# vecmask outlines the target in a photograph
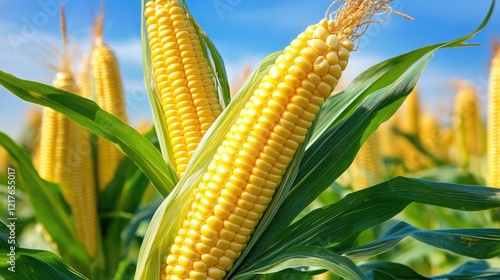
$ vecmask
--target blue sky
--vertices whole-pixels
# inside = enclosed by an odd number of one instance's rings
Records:
[[[331,0],[308,1],[304,0],[289,1],[281,0],[270,1],[256,0],[218,0],[202,1],[186,0],[188,5],[198,22],[213,41],[225,60],[230,80],[235,79],[247,63],[256,66],[266,55],[283,48],[308,25],[313,24],[322,18]],[[75,58],[81,57],[87,49],[91,31],[90,9],[97,11],[100,1],[54,0],[0,0],[0,53],[0,70],[11,73],[21,78],[50,83],[54,74],[54,70],[47,66],[47,61],[56,63],[56,57],[40,51],[44,46],[60,50],[61,43],[59,32],[59,15],[53,4],[65,3],[69,37]],[[395,0],[392,5],[394,9],[412,16],[416,21],[411,21],[392,15],[385,22],[371,27],[360,42],[359,50],[351,55],[351,60],[344,77],[347,82],[372,65],[386,59],[426,45],[446,41],[467,34],[476,28],[487,13],[491,1],[483,0]],[[491,56],[491,42],[494,37],[500,38],[500,11],[497,4],[490,24],[470,42],[481,44],[475,47],[440,50],[431,61],[419,83],[422,103],[431,111],[438,114],[445,122],[449,121],[454,91],[451,82],[457,79],[466,79],[477,86],[484,107],[487,101],[486,97],[489,63]],[[152,119],[142,79],[140,28],[140,1],[107,0],[106,4],[106,15],[104,27],[104,39],[117,54],[122,72],[126,95],[128,113],[132,125],[143,119]],[[26,109],[35,106],[21,100],[0,87],[0,129],[16,139],[24,127]]]

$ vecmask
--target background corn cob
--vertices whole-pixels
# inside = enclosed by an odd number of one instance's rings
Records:
[[[400,158],[400,152],[398,148],[400,146],[396,143],[402,140],[394,133],[393,129],[398,126],[398,114],[394,114],[392,117],[378,127],[377,131],[378,135],[380,148],[380,152],[383,157],[393,158],[395,159]]]
[[[245,247],[256,225],[271,199],[298,147],[304,141],[309,128],[325,99],[329,97],[347,64],[351,52],[354,46],[352,40],[357,36],[353,29],[368,23],[368,19],[372,14],[372,9],[387,9],[386,1],[347,1],[336,15],[336,20],[321,20],[318,24],[310,26],[293,41],[276,60],[275,64],[268,71],[229,131],[192,195],[192,201],[186,205],[186,211],[172,242],[169,255],[165,257],[161,271],[162,279],[223,279]]]
[[[90,61],[90,54],[87,55],[89,56],[84,57],[80,65],[77,82],[77,86],[79,90],[80,96],[93,100],[92,85],[92,69]]]
[[[0,147],[0,175],[4,175],[8,173],[7,167],[8,168],[10,163],[10,159],[9,155],[6,150],[2,147]]]
[[[420,117],[419,126],[419,140],[423,147],[430,153],[439,158],[443,159],[445,156],[444,150],[441,150],[438,148],[440,139],[439,140],[440,129],[439,124],[437,118],[433,114],[429,113],[425,113]],[[434,162],[428,157],[422,157],[422,163],[423,167],[427,168],[433,166]]]
[[[39,173],[42,178],[48,181],[60,184],[63,196],[70,208],[74,218],[76,234],[91,258],[96,255],[98,239],[97,210],[91,147],[88,132],[58,112],[46,107],[43,112],[41,133]],[[74,93],[78,92],[70,67],[70,60],[66,49],[67,45],[64,18],[64,14],[61,7],[62,25],[62,34],[64,42],[64,48],[61,66],[52,83],[54,87]]]
[[[177,0],[148,1],[145,13],[147,19],[148,35],[157,89],[163,106],[163,110],[173,153],[175,167],[179,176],[183,174],[191,157],[199,143],[202,137],[221,112],[221,107],[218,100],[213,78],[196,32],[186,13]]]
[[[383,178],[383,163],[379,147],[378,131],[374,131],[361,147],[353,162],[352,167],[353,178],[352,183],[353,190],[357,191],[381,182]]]
[[[443,155],[443,159],[451,163],[455,163],[457,158],[456,154],[455,143],[453,128],[451,127],[446,127],[441,129],[441,131],[439,135],[438,150],[440,150]]]
[[[463,169],[480,175],[481,165],[481,159],[484,155],[485,151],[485,136],[484,125],[481,119],[480,113],[479,102],[475,88],[470,83],[463,81],[456,82],[457,92],[455,99],[454,128],[456,135],[457,144],[459,152],[459,163]]]
[[[402,105],[400,113],[401,114],[398,120],[398,129],[405,134],[415,139],[419,139],[419,125],[420,115],[419,92],[416,87],[407,97]],[[411,142],[406,139],[401,139],[399,144],[401,145],[402,157],[406,168],[410,171],[415,171],[420,170],[423,166],[423,157],[421,153]]]
[[[63,195],[69,206],[74,216],[76,233],[91,257],[95,256],[97,248],[97,209],[90,143],[87,132],[61,114],[49,108],[45,108],[43,117],[39,170],[40,176],[46,180],[57,183],[61,185]],[[65,70],[58,72],[52,86],[71,92],[78,92],[71,74]]]
[[[26,126],[24,129],[22,137],[22,145],[31,155],[36,168],[38,163],[38,154],[40,138],[40,130],[42,119],[43,114],[41,109],[36,107],[31,107],[28,111],[26,115]]]
[[[497,43],[494,47],[494,56],[491,63],[489,87],[488,119],[487,137],[487,174],[486,178],[488,186],[500,188],[500,47]]]
[[[121,119],[122,121],[127,122],[124,94],[117,58],[109,47],[103,41],[102,34],[103,14],[101,14],[96,25],[96,35],[95,44],[92,50],[90,60],[92,71],[92,82],[94,94],[98,104],[101,108]],[[103,190],[114,177],[115,172],[123,156],[122,152],[112,143],[99,137],[97,143],[97,172],[99,189]]]
[[[236,95],[236,94],[244,84],[245,82],[251,74],[252,72],[252,66],[249,64],[247,64],[239,75],[233,82],[230,87],[231,95],[232,96]]]

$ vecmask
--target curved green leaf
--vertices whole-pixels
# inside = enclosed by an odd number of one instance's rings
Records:
[[[51,252],[27,249],[19,247],[18,244],[9,244],[10,229],[4,224],[0,222],[0,275],[6,280],[26,280],[33,279],[35,274],[37,280],[50,280],[55,279],[80,280],[88,279],[66,264],[63,259]]]
[[[500,279],[500,269],[493,267],[488,262],[480,260],[481,261],[470,261],[466,262],[451,272],[446,274],[426,277],[418,273],[408,266],[402,264],[385,261],[378,261],[361,264],[359,267],[368,277],[370,279],[376,280],[397,279],[426,280],[433,279],[458,279],[462,280],[473,279]]]
[[[90,100],[68,92],[43,84],[20,79],[4,72],[0,70],[0,84],[17,96],[26,101],[49,107],[63,114],[80,125],[88,129],[95,134],[103,138],[116,144],[126,156],[133,160],[136,164],[152,182],[162,195],[166,196],[174,188],[174,182],[172,178],[167,176],[169,169],[162,157],[160,152],[145,138],[133,128],[124,123],[119,119],[111,114],[101,109],[97,104]]]
[[[16,177],[23,186],[33,208],[34,208],[37,221],[40,222],[61,249],[63,256],[78,263],[90,266],[91,261],[83,246],[77,238],[71,212],[64,199],[58,185],[44,180],[39,176],[33,165],[29,154],[5,134],[0,131],[0,146],[3,146],[10,155],[18,168],[16,170]]]
[[[240,272],[230,279],[238,280],[251,279],[253,275],[270,274],[275,273],[290,268],[313,267],[316,269],[326,269],[345,279],[359,280],[362,279],[368,279],[350,259],[336,254],[320,247],[310,246],[295,246],[272,259],[270,259],[263,264],[254,269],[251,267]]]
[[[382,236],[374,241],[364,245],[348,249],[341,253],[350,258],[369,258],[391,250],[402,240],[407,237],[411,237],[419,241],[437,248],[445,249],[454,253],[475,258],[482,259],[492,258],[500,255],[500,229],[485,228],[475,229],[426,230],[423,230],[415,227],[405,222],[400,222],[390,229]]]
[[[462,37],[447,42],[426,46],[390,59],[371,67],[357,77],[349,84],[345,90],[326,101],[322,108],[317,127],[315,127],[310,143],[316,142],[318,137],[351,114],[361,103],[365,98],[374,92],[395,82],[408,71],[417,63],[425,63],[439,49],[452,47],[465,46],[464,42],[472,38],[484,28],[488,23],[493,13],[496,0],[492,0],[491,5],[487,14],[481,24],[472,32]]]
[[[275,243],[262,252],[263,256],[271,257],[284,251],[288,248],[298,244],[330,247],[349,240],[363,231],[390,219],[400,212],[410,203],[415,202],[465,211],[477,211],[500,207],[500,189],[447,183],[432,182],[416,179],[398,177],[381,184],[350,194],[338,202],[315,210],[285,229]]]
[[[418,273],[411,268],[407,266],[402,264],[385,261],[376,261],[360,265],[359,268],[367,275],[369,279],[377,280],[388,279],[386,280],[393,279],[395,280],[400,279],[427,280],[432,279],[423,276]]]
[[[439,275],[431,278],[436,279],[489,279],[493,280],[496,279],[500,279],[500,264],[497,259],[497,261],[494,266],[488,262],[481,260],[477,260],[473,261],[468,261],[463,264],[451,272],[447,274]]]

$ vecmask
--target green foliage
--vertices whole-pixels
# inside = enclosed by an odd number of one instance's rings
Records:
[[[22,248],[16,243],[8,242],[15,239],[9,239],[11,231],[4,223],[0,223],[0,275],[6,280],[30,279],[45,280],[59,279],[72,280],[82,280],[87,278],[66,264],[62,258],[53,253],[45,251],[33,250]]]

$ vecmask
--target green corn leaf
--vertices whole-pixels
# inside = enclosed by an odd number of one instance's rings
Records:
[[[432,278],[428,278],[421,275],[408,266],[402,264],[389,262],[385,261],[377,261],[375,262],[368,262],[370,263],[360,265],[359,268],[367,275],[369,279],[384,279],[391,280],[404,279],[425,280],[429,280]]]
[[[69,266],[62,258],[51,252],[21,248],[18,244],[9,244],[9,238],[11,230],[3,223],[0,223],[0,276],[6,280],[22,280],[35,279],[35,274],[37,280],[67,279],[68,280],[82,280],[87,278]]]
[[[304,268],[326,269],[345,279],[357,280],[368,279],[350,259],[339,255],[320,247],[312,246],[298,246],[290,248],[286,251],[272,259],[267,260],[266,262],[255,269],[251,267],[230,279],[239,280],[252,279],[252,277],[256,275],[277,273],[286,269],[295,268]],[[292,271],[287,275],[283,275],[283,278],[288,279],[294,279]],[[303,273],[303,272],[297,269],[297,273]]]
[[[367,275],[369,279],[375,280],[402,279],[427,280],[434,279],[458,279],[462,280],[475,279],[500,279],[500,269],[492,266],[494,265],[482,260],[477,260],[475,261],[468,261],[463,264],[451,272],[446,274],[426,277],[418,273],[408,266],[402,264],[385,261],[377,261],[365,263],[360,265],[359,268]]]
[[[433,182],[416,179],[398,177],[388,181],[369,188],[348,195],[337,203],[320,208],[313,211],[281,232],[280,236],[275,243],[262,252],[262,256],[271,257],[279,254],[289,248],[299,244],[326,247],[332,247],[349,241],[363,231],[382,223],[393,217],[404,209],[409,203],[415,202],[465,211],[477,211],[500,207],[500,190],[485,187]],[[487,255],[499,250],[492,246],[490,250],[483,253]],[[466,255],[472,252],[473,248],[459,253]]]
[[[493,263],[492,261],[488,262],[483,260],[468,261],[463,264],[449,273],[432,277],[434,279],[490,279],[492,280],[500,278],[500,264],[498,259]]]
[[[500,256],[500,229],[485,228],[471,229],[430,230],[425,230],[417,228],[405,222],[400,222],[393,227],[382,236],[376,240],[367,244],[348,249],[342,252],[342,255],[352,258],[359,258],[366,259],[386,252],[392,249],[406,237],[411,237],[421,242],[432,246],[450,251],[454,253],[479,259],[485,259]]]
[[[45,181],[39,176],[32,163],[30,155],[5,134],[0,131],[0,146],[4,147],[11,157],[16,165],[16,179],[23,185],[25,193],[28,195],[30,202],[35,211],[37,221],[41,223],[46,230],[61,249],[61,255],[71,263],[77,263],[89,266],[91,261],[83,246],[76,237],[75,227],[71,212],[62,195],[59,185]],[[12,196],[16,197],[15,192]]]
[[[363,100],[371,94],[380,89],[394,83],[410,69],[419,64],[426,63],[438,49],[463,46],[474,46],[463,43],[472,38],[484,28],[488,23],[493,13],[495,5],[495,0],[492,0],[490,8],[482,23],[472,32],[464,36],[447,42],[426,46],[390,59],[371,67],[357,77],[349,84],[345,90],[326,101],[321,110],[318,123],[313,132],[311,137],[310,144],[314,143],[324,132],[330,129],[351,114],[360,105]],[[351,59],[355,59],[355,54],[354,52]]]
[[[103,138],[116,144],[126,156],[133,160],[138,167],[144,172],[162,195],[166,196],[174,188],[174,180],[168,175],[170,169],[162,158],[161,153],[145,138],[133,128],[124,123],[116,117],[101,109],[97,104],[92,101],[74,94],[46,85],[40,83],[19,79],[0,70],[0,84],[17,96],[26,101],[30,102],[51,108],[63,114],[80,125],[88,129],[93,133]]]

